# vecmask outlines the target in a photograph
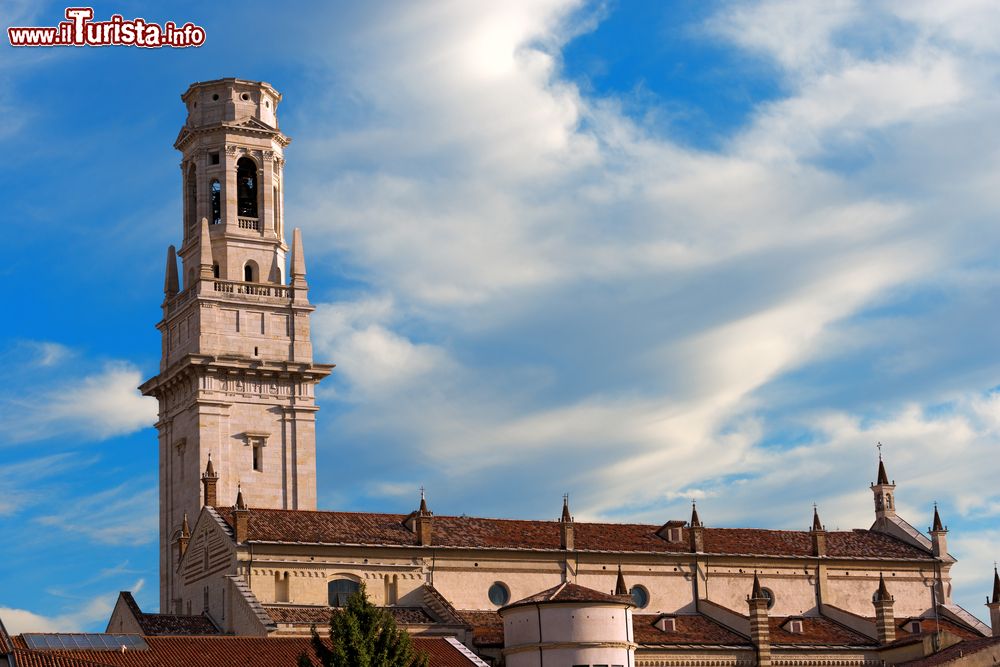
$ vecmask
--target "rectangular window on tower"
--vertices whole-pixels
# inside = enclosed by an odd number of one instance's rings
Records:
[[[263,471],[263,467],[262,444],[258,441],[253,444],[252,452],[253,460],[253,469],[256,471]]]
[[[267,434],[263,433],[245,433],[246,444],[250,447],[251,464],[254,471],[263,472],[263,449],[266,444]]]

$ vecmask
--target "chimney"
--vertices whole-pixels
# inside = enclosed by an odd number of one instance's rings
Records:
[[[699,553],[704,552],[704,537],[703,533],[704,529],[697,512],[696,505],[692,501],[692,513],[690,523],[690,529],[689,533],[690,543],[690,548],[693,553]]]
[[[214,507],[217,506],[217,484],[219,477],[215,473],[211,458],[211,453],[209,453],[206,469],[202,476],[204,506]]]
[[[756,572],[755,572],[751,595],[747,599],[749,610],[750,620],[751,640],[755,650],[757,667],[771,667],[771,648],[769,634],[768,599],[763,592]]]
[[[430,546],[432,543],[433,521],[433,513],[428,510],[423,488],[421,488],[421,499],[418,512],[416,513],[414,525],[418,538],[418,544],[421,546]]]
[[[814,504],[814,514],[812,527],[810,532],[812,543],[812,555],[818,557],[822,557],[826,556],[826,533],[825,528],[822,524],[818,516],[818,510]]]
[[[893,610],[894,598],[889,593],[885,583],[884,576],[880,572],[880,577],[879,586],[873,599],[876,617],[876,627],[879,644],[884,645],[895,641],[895,627]]]
[[[570,513],[568,505],[568,494],[564,494],[563,505],[560,521],[560,543],[561,549],[572,551],[575,545],[574,534],[574,521]]]
[[[947,547],[947,535],[948,529],[944,527],[939,515],[937,504],[935,502],[934,507],[934,513],[932,526],[929,531],[932,539],[932,549],[933,555],[937,558],[944,558],[948,556]]]
[[[248,537],[248,528],[249,510],[245,502],[240,485],[238,485],[238,492],[235,505],[233,509],[235,528],[235,541],[240,544],[245,543]]]
[[[989,609],[992,632],[992,637],[1000,637],[1000,576],[995,565],[994,572],[994,582],[992,599],[987,599],[986,605]]]
[[[178,539],[178,562],[183,558],[185,554],[190,541],[190,532],[187,512],[183,514],[181,533]]]

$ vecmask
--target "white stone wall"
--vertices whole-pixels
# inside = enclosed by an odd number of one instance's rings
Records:
[[[502,612],[504,623],[505,660],[508,667],[540,667],[544,665],[614,665],[629,666],[634,664],[634,652],[631,613],[625,606],[605,605],[594,603],[546,603],[512,608]]]

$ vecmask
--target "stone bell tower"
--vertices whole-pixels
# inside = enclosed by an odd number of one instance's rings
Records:
[[[309,324],[310,306],[301,234],[294,230],[290,274],[286,274],[286,246],[283,213],[283,150],[291,140],[278,129],[276,108],[282,96],[267,83],[230,78],[192,84],[182,97],[189,113],[174,145],[182,153],[183,239],[179,249],[168,248],[162,319],[157,325],[162,335],[161,371],[139,388],[159,401],[160,536],[161,612],[176,612],[176,569],[184,515],[197,516],[204,502],[200,474],[211,460],[217,482],[212,484],[220,505],[233,505],[240,484],[248,506],[287,509],[316,509],[315,435],[315,385],[330,373],[333,366],[313,363]]]

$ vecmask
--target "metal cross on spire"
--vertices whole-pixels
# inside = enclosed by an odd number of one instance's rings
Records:
[[[879,452],[879,458],[881,461],[882,457],[882,450],[883,444],[879,441],[878,441],[876,446]]]

